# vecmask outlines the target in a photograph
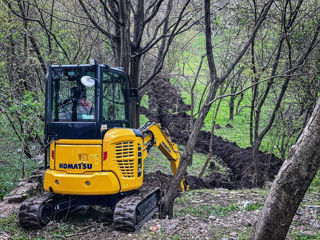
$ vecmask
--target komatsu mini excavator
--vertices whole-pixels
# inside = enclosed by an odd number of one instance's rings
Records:
[[[130,88],[128,77],[123,70],[94,62],[90,64],[72,65],[50,65],[46,81],[46,88],[45,137],[48,146],[45,161],[46,170],[44,180],[44,190],[48,193],[25,200],[22,204],[19,211],[19,224],[25,228],[42,228],[57,214],[69,213],[83,205],[101,205],[106,206],[113,210],[113,220],[115,229],[129,231],[134,231],[140,227],[159,210],[159,204],[162,194],[159,188],[143,186],[144,168],[144,161],[152,145],[158,147],[171,163],[173,174],[175,174],[179,165],[180,155],[177,146],[171,140],[167,132],[162,129],[159,124],[149,122],[138,129],[131,128],[129,119],[130,113],[129,104],[131,99],[137,95],[137,91]],[[183,191],[186,186],[184,180],[180,183]]]

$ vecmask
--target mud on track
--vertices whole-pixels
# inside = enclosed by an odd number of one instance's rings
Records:
[[[152,82],[148,90],[149,102],[149,109],[141,107],[141,113],[146,115],[151,121],[160,122],[162,126],[168,129],[173,140],[180,144],[185,145],[189,137],[188,126],[190,117],[186,112],[190,107],[184,103],[180,92],[177,88],[170,84],[169,80],[165,78],[158,78]],[[252,157],[252,148],[243,149],[237,146],[235,142],[230,142],[218,136],[215,136],[213,147],[215,155],[221,158],[226,166],[230,169],[230,173],[228,177],[223,176],[217,172],[213,171],[210,175],[205,178],[205,183],[196,177],[189,176],[189,184],[199,182],[192,188],[202,188],[207,187],[211,188],[220,187],[230,189],[249,188],[253,187],[254,163]],[[273,180],[282,164],[281,160],[272,154],[267,154],[260,151],[259,158],[265,178],[264,180]],[[201,131],[194,150],[207,155],[209,147],[210,132]]]

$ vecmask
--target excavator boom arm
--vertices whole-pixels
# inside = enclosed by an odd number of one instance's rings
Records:
[[[167,130],[161,128],[160,124],[152,122],[147,122],[146,124],[142,126],[139,130],[143,133],[144,137],[144,142],[145,148],[144,150],[148,152],[150,148],[154,146],[158,148],[166,157],[170,162],[173,173],[173,175],[175,175],[178,169],[180,161],[180,154],[177,145],[173,142],[172,141]],[[186,186],[184,177],[183,179],[180,186],[182,191],[186,190]]]

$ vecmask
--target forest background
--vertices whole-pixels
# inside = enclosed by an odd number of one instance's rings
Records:
[[[180,91],[185,103],[191,107],[185,112],[191,116],[185,130],[191,132],[199,123],[199,129],[211,132],[244,148],[251,147],[255,163],[255,176],[262,175],[257,156],[259,151],[274,154],[283,161],[287,158],[290,147],[295,143],[305,127],[320,96],[319,61],[319,40],[318,36],[320,25],[319,10],[320,4],[317,0],[247,1],[226,0],[222,1],[210,1],[211,49],[208,43],[205,26],[205,10],[203,1],[187,0],[83,1],[42,0],[18,1],[2,0],[0,6],[0,145],[1,160],[0,193],[1,198],[13,189],[19,179],[28,176],[32,170],[42,165],[43,147],[47,144],[43,138],[45,75],[50,64],[74,64],[87,63],[91,58],[112,66],[122,66],[130,77],[132,86],[140,91],[138,101],[132,105],[134,125],[144,124],[148,119],[145,115],[138,115],[140,106],[149,109],[150,84],[157,84],[158,79],[165,78]],[[194,159],[201,158],[201,161],[188,161],[189,168],[196,169],[199,173],[207,158],[195,154]],[[317,192],[320,188],[319,172],[311,184]],[[196,121],[204,108],[208,108],[202,124]],[[208,49],[213,53],[213,67],[209,65]],[[215,94],[209,90],[214,86]],[[256,178],[255,185],[260,185]]]

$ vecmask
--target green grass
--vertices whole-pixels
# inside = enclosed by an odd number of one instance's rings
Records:
[[[17,222],[18,222],[18,213],[11,213],[8,218],[0,218],[0,232],[4,232],[10,235],[10,239],[15,240],[35,239],[34,240],[46,239],[50,236],[50,239],[57,240],[62,239],[75,232],[76,232],[77,228],[79,224],[75,223],[75,225],[70,223],[69,220],[62,222],[58,224],[52,224],[48,226],[44,229],[39,231],[29,231],[22,228],[18,226]],[[74,238],[67,238],[70,239],[76,239]]]
[[[193,190],[184,192],[182,195],[177,198],[176,197],[175,203],[176,203],[180,205],[186,206],[191,204],[192,200],[196,197],[198,197],[202,195],[202,194],[209,195],[213,195],[218,193],[220,192],[212,189],[199,189],[197,190]]]
[[[17,226],[16,222],[17,218],[17,213],[11,213],[8,218],[0,218],[0,227],[1,231],[5,231],[9,233],[14,233],[16,232],[18,227]]]
[[[229,100],[230,99],[226,98],[221,101],[216,121],[221,127],[220,129],[215,129],[215,133],[216,135],[235,143],[242,148],[246,148],[251,146],[250,143],[249,131],[250,125],[250,108],[246,107],[238,114],[235,112],[233,120],[229,120]],[[263,140],[261,145],[260,150],[268,152],[273,151],[273,153],[279,156],[280,154],[277,149],[272,147],[274,140],[274,136],[272,131],[270,131]],[[213,110],[208,113],[204,123],[203,130],[211,131],[211,128],[213,116]],[[263,128],[267,123],[270,108],[266,107],[268,108],[263,111],[261,118],[261,127]],[[240,106],[249,106],[251,103],[251,91],[247,91]],[[227,128],[226,125],[231,124],[234,128]],[[236,106],[239,99],[236,99],[235,104]],[[211,108],[215,109],[217,103]]]
[[[320,171],[319,169],[311,184],[307,192],[310,193],[320,193]],[[310,201],[304,203],[307,204],[316,205],[320,205],[320,200],[318,196],[316,195],[311,195],[311,197]]]
[[[262,209],[263,205],[263,204],[257,202],[255,203],[249,203],[245,208],[246,211],[253,211],[257,210]]]
[[[319,169],[309,189],[310,192],[318,192],[319,194],[320,190],[320,171]]]
[[[312,234],[305,234],[300,232],[296,232],[292,234],[291,233],[292,239],[297,240],[320,240],[320,233]]]
[[[229,120],[229,98],[224,98],[221,102],[217,116],[216,123],[222,127],[219,129],[215,129],[215,134],[229,141],[237,143],[238,146],[243,148],[250,147],[249,129],[250,125],[250,108],[244,107],[239,114],[234,113],[234,117],[233,121]],[[273,142],[273,133],[270,131],[265,137],[262,142],[260,150],[265,151],[269,151],[272,149],[275,154],[279,155],[277,149],[272,148]],[[202,130],[211,131],[213,116],[218,102],[214,103],[205,120]],[[268,117],[270,113],[271,106],[263,109],[260,126],[261,125],[262,129],[267,123]],[[240,106],[249,106],[251,103],[251,91],[247,91],[245,94]],[[186,104],[190,104],[191,98],[190,93],[183,91],[182,95]],[[199,83],[196,87],[196,91],[200,93],[204,90],[204,86]],[[196,102],[196,109],[198,109],[200,99],[201,98],[197,97]],[[227,128],[226,126],[229,122],[234,128]],[[172,84],[176,85],[179,80],[172,80]],[[237,98],[235,102],[235,106],[237,105],[239,98]]]
[[[19,149],[21,144],[15,135],[10,127],[3,122],[0,125],[0,157],[1,155],[0,164],[0,200],[14,188],[21,177],[21,165],[20,158],[21,154]],[[25,164],[25,172],[26,176],[29,176],[32,170],[39,167],[37,161],[27,158],[23,153],[22,158]]]
[[[190,215],[195,217],[208,218],[208,217],[213,215],[215,216],[222,217],[230,215],[233,211],[236,211],[240,208],[235,204],[233,204],[229,206],[217,206],[213,205],[208,205],[187,206],[181,209],[177,209],[174,213],[175,217],[184,217],[189,214]]]

